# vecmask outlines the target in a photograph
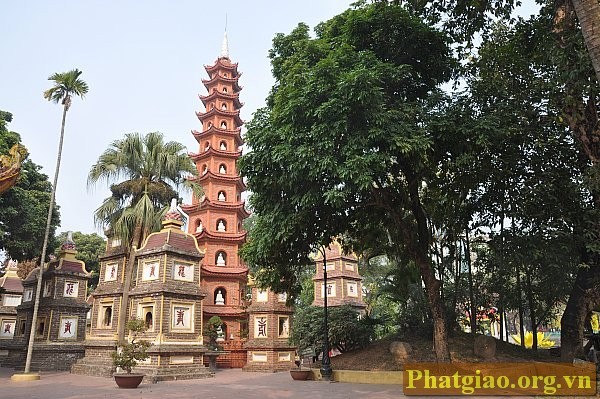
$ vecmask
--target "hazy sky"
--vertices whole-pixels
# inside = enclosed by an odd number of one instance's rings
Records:
[[[245,105],[241,111],[242,119],[248,121],[256,109],[264,105],[264,100],[273,82],[267,55],[276,32],[288,33],[301,21],[312,27],[347,9],[352,0],[304,0],[300,1],[234,0],[228,2],[190,1],[86,1],[4,1],[0,26],[0,109],[14,114],[9,129],[19,133],[34,162],[43,166],[43,170],[53,180],[60,128],[61,106],[44,100],[42,92],[53,85],[47,79],[51,74],[77,68],[83,71],[82,77],[89,85],[89,92],[83,100],[75,99],[68,113],[64,146],[56,200],[61,208],[61,231],[101,232],[93,224],[93,212],[110,193],[103,184],[88,190],[86,182],[88,170],[110,143],[123,137],[125,133],[159,131],[169,140],[181,142],[192,152],[198,152],[198,145],[189,131],[201,128],[194,112],[203,109],[197,94],[206,94],[200,80],[207,77],[203,66],[214,62],[220,52],[226,17],[230,58],[239,64],[243,89],[239,97]]]

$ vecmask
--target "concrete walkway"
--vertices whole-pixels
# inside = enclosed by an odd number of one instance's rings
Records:
[[[347,399],[351,398],[372,399],[404,398],[401,385],[385,385],[305,381],[293,381],[288,373],[252,373],[234,369],[219,370],[214,377],[209,379],[162,382],[155,384],[142,384],[136,389],[129,390],[119,389],[112,379],[74,375],[65,372],[55,373],[42,373],[40,381],[22,382],[12,382],[9,377],[16,372],[12,369],[0,368],[0,398],[13,399],[98,399],[102,398],[119,399],[125,398],[158,399],[255,399],[301,399]]]

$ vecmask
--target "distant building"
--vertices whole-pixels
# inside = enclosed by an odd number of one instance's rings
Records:
[[[358,271],[358,258],[352,253],[345,253],[338,241],[333,241],[325,251],[327,278],[327,288],[324,284],[323,261],[323,255],[319,252],[314,258],[316,266],[316,273],[313,279],[314,285],[314,297],[313,306],[324,306],[324,296],[326,291],[328,306],[333,306],[350,305],[360,313],[364,314],[366,306],[363,300],[362,289],[362,278]]]

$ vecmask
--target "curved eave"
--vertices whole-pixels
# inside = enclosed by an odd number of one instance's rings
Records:
[[[205,107],[207,107],[207,104],[216,99],[221,99],[221,100],[225,99],[233,101],[235,109],[241,108],[244,104],[239,100],[239,93],[230,94],[228,93],[223,93],[216,90],[213,90],[210,94],[205,96],[203,95],[199,95],[199,98]]]
[[[201,209],[207,208],[212,209],[216,209],[230,211],[234,211],[238,212],[241,216],[245,218],[251,215],[246,211],[244,202],[228,203],[227,202],[213,201],[206,198],[200,205]]]
[[[233,278],[240,276],[245,278],[248,272],[248,268],[244,267],[237,267],[235,268],[231,267],[213,266],[201,265],[201,272],[204,277],[207,274],[212,276],[225,277],[229,276]]]
[[[221,68],[225,69],[229,71],[234,71],[234,76],[241,76],[242,73],[237,71],[238,63],[225,62],[224,60],[227,59],[229,62],[229,58],[221,57],[217,59],[213,65],[204,65],[204,67],[207,73],[210,73],[215,71]]]
[[[224,182],[236,183],[241,191],[245,191],[247,187],[241,178],[237,175],[231,175],[215,174],[209,171],[200,176],[195,176],[188,179],[200,183],[205,182],[210,179],[212,179]]]
[[[212,315],[232,316],[245,315],[245,309],[233,309],[225,305],[219,306],[221,305],[203,305],[203,312],[207,314]]]
[[[214,86],[220,82],[228,83],[232,84],[232,86],[234,93],[239,93],[244,87],[238,84],[237,78],[225,78],[219,75],[218,75],[211,79],[202,79],[202,82],[208,92],[212,91],[210,88]]]
[[[238,158],[242,155],[242,151],[237,151],[235,152],[223,151],[212,147],[207,150],[200,153],[188,153],[188,155],[194,162],[204,160],[202,159],[208,158],[212,156],[218,156],[226,158]]]
[[[208,240],[228,242],[235,243],[239,243],[245,241],[247,232],[237,233],[216,233],[210,232],[205,229],[200,233],[194,233],[194,235],[199,242]]]
[[[224,111],[219,109],[216,107],[206,112],[200,112],[202,111],[195,112],[198,118],[202,123],[206,119],[210,118],[214,116],[219,116],[223,118],[233,118],[236,124],[236,128],[244,124],[243,120],[240,118],[239,113],[240,113],[239,109],[234,111]]]
[[[244,142],[241,136],[241,128],[239,127],[233,130],[221,129],[213,125],[208,129],[202,132],[199,132],[195,130],[192,130],[192,133],[197,142],[200,144],[202,140],[212,135],[219,134],[232,137],[235,139],[237,147],[241,146]]]

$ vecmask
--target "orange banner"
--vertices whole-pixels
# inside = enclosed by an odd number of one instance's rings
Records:
[[[591,396],[596,394],[596,369],[594,364],[588,363],[577,365],[562,363],[554,363],[526,362],[522,363],[409,363],[405,364],[403,375],[403,390],[405,395],[423,395],[427,396],[440,395],[547,395],[560,396],[564,395],[581,396]]]

